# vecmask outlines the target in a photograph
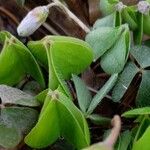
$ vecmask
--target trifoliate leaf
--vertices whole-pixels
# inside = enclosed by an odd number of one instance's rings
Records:
[[[150,65],[150,57],[149,48],[146,46],[134,46],[131,51],[131,54],[133,58],[133,60],[135,59],[138,64],[139,65],[134,64],[133,62],[129,62],[126,66],[122,74],[121,74],[119,79],[113,91],[113,100],[117,102],[121,99],[127,90],[134,77],[135,77],[137,73],[141,74],[141,78],[142,78],[137,94],[136,98],[136,102],[137,106],[143,107],[149,105],[150,105],[149,100],[149,93],[150,87],[149,80],[150,70],[148,70],[148,68]]]
[[[85,42],[81,40],[75,38],[59,36],[48,36],[43,39],[39,41],[31,42],[28,45],[28,46],[32,53],[39,61],[45,68],[49,69],[49,88],[50,88],[54,90],[60,85],[67,95],[69,95],[69,92],[64,80],[66,80],[70,79],[72,74],[78,74],[85,70],[90,64],[92,62],[93,58],[93,52],[90,46]]]
[[[37,124],[36,125],[27,136],[26,135],[25,141],[30,147],[37,148],[43,148],[53,143],[61,136],[62,136],[68,141],[72,144],[78,149],[80,149],[89,145],[90,141],[89,136],[89,131],[86,120],[81,112],[66,95],[63,94],[58,91],[57,90],[53,92],[50,90],[47,95],[44,105]]]
[[[108,51],[102,56],[100,64],[101,64],[101,66],[106,73],[111,74],[118,73],[122,71],[126,62],[129,52],[130,48],[130,35],[129,31],[124,31],[121,36],[119,40],[115,43],[114,47],[112,48]]]

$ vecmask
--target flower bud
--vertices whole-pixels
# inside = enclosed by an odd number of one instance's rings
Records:
[[[145,1],[140,1],[137,6],[138,7],[138,11],[143,14],[147,15],[148,14],[150,10],[150,6],[149,2]]]
[[[17,29],[18,35],[24,37],[26,37],[34,33],[46,20],[48,16],[49,12],[49,10],[47,6],[40,6],[38,7],[37,7],[30,11],[26,16],[21,22]]]

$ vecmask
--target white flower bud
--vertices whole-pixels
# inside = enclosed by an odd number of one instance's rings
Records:
[[[48,16],[49,12],[49,10],[47,6],[40,6],[38,7],[37,7],[30,11],[26,16],[21,22],[17,29],[18,35],[24,37],[26,37],[34,33],[46,20]]]
[[[116,11],[121,12],[124,8],[128,7],[121,2],[119,2],[115,5]]]
[[[150,10],[150,6],[149,2],[145,1],[140,1],[137,6],[138,7],[138,11],[143,14],[147,15],[148,14]]]

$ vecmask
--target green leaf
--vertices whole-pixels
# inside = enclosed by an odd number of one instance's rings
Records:
[[[131,49],[131,53],[132,55],[136,60],[141,67],[141,68],[145,69],[143,68],[146,68],[150,66],[150,48],[146,46],[142,45],[143,46],[135,46]]]
[[[72,143],[77,149],[85,148],[83,147],[89,146],[90,142],[90,138],[88,126],[86,121],[83,115],[68,98],[68,101],[64,95],[61,95],[62,97],[60,105],[58,106],[59,108],[59,114],[62,124],[61,123],[62,132],[62,136],[70,142],[68,143]]]
[[[101,101],[112,88],[116,82],[118,77],[118,74],[115,74],[110,77],[110,78],[105,84],[94,97],[91,102],[87,112],[89,114],[91,114]]]
[[[100,57],[108,50],[112,47],[119,37],[121,33],[123,27],[121,27],[123,26],[114,28],[110,27],[104,27],[98,28],[88,33],[86,37],[86,42],[88,42],[90,44],[94,51],[94,57],[96,61],[99,57]]]
[[[46,108],[45,107],[44,113],[43,111],[41,116],[40,114],[40,117],[36,125],[31,131],[25,138],[25,143],[31,147],[34,148],[42,148],[46,147],[51,144],[55,142],[58,138],[60,135],[59,118],[57,110],[57,105],[58,101],[54,99],[52,100],[49,99],[49,101]]]
[[[63,42],[57,42],[51,46],[51,49],[53,57],[53,64],[58,67],[61,71],[60,71],[64,77],[65,79],[69,79],[71,77],[71,73],[75,74],[79,74],[80,73],[88,67],[92,61],[93,57],[92,57],[93,55],[92,50],[88,47],[84,47],[84,45],[78,45],[81,43],[73,43],[65,41]]]
[[[21,81],[27,74],[31,75],[36,81],[38,81],[42,88],[46,87],[45,86],[45,82],[43,76],[43,75],[38,64],[33,56],[27,48],[27,47],[22,44],[24,43],[22,43],[9,33],[5,31],[1,31],[0,34],[0,41],[2,42],[3,46],[2,50],[0,54],[0,69],[1,67],[0,74],[0,84],[15,85]],[[16,69],[14,74],[14,68],[17,68],[17,71]],[[10,60],[11,57],[11,62]],[[11,74],[11,79],[10,77]]]
[[[111,74],[118,73],[122,71],[126,62],[126,60],[127,60],[130,48],[130,34],[128,30],[123,32],[120,38],[111,49],[104,54],[101,59],[101,63],[100,61],[101,66],[106,73]]]
[[[1,117],[1,123],[2,123],[10,127],[15,128],[20,131],[23,135],[24,134],[28,133],[36,122],[38,116],[38,112],[35,110],[30,108],[24,107],[6,107],[1,110],[1,114],[0,119]]]
[[[128,111],[122,114],[122,116],[128,118],[132,118],[136,117],[140,115],[149,115],[150,113],[150,107],[144,107],[142,108],[138,108],[131,110]]]
[[[47,95],[48,91],[48,89],[46,89],[44,90],[37,95],[36,95],[35,99],[42,104],[43,104]]]
[[[1,146],[7,149],[9,148],[13,148],[17,145],[19,144],[21,138],[22,138],[20,134],[17,130],[18,129],[8,127],[4,125],[1,125],[0,123],[0,146]]]
[[[132,81],[134,77],[137,73],[139,70],[134,63],[130,62],[128,62],[124,70],[121,75],[120,75],[114,88],[112,92],[112,97],[114,102],[119,102],[127,90]]]
[[[90,92],[85,84],[78,76],[74,75],[73,74],[72,78],[75,85],[76,92],[77,94],[77,98],[80,109],[85,113],[86,113],[86,111],[88,108],[92,99],[91,93]]]
[[[64,80],[70,79],[72,74],[78,74],[85,70],[90,64],[92,62],[93,58],[93,52],[89,45],[85,42],[75,38],[59,36],[48,36],[43,39],[39,41],[31,42],[28,45],[28,46],[32,53],[42,65],[49,69],[49,88],[53,89],[54,90],[59,86],[57,85],[61,85],[62,89],[66,92],[67,96],[69,93],[67,86],[65,84]]]
[[[64,94],[57,91],[51,92],[53,91],[49,91],[43,107],[44,107],[41,113],[39,120],[37,124],[26,137],[25,141],[30,147],[39,148],[47,147],[49,145],[53,143],[61,136],[62,136],[66,139],[78,149],[82,148],[89,145],[90,141],[89,131],[86,120],[85,119],[83,115],[68,97],[67,98]]]
[[[150,96],[149,92],[150,88],[149,79],[150,72],[149,72],[148,68],[150,65],[150,61],[149,57],[150,57],[149,47],[145,46],[134,46],[131,51],[131,56],[134,58],[131,60],[135,61],[133,60],[135,59],[138,64],[138,65],[135,64],[130,62],[127,64],[123,72],[120,76],[118,81],[114,89],[112,94],[113,100],[113,101],[118,102],[123,96],[127,90],[133,79],[136,75],[138,73],[139,73],[143,76],[140,78],[142,78],[137,94],[136,99],[136,103],[138,107],[142,107],[150,105],[149,100],[149,96]]]
[[[0,145],[6,148],[13,148],[19,144],[23,138],[24,134],[27,134],[31,129],[34,125],[36,121],[38,116],[38,112],[35,110],[30,108],[18,107],[6,107],[1,109],[0,122]]]
[[[3,105],[4,104],[13,104],[25,106],[29,106],[34,107],[39,106],[38,100],[37,102],[34,97],[16,88],[11,87],[4,85],[0,85],[0,97]]]
[[[141,149],[145,150],[149,150],[149,144],[150,130],[150,125],[146,130],[142,137],[136,142],[133,144],[133,150],[143,150]]]

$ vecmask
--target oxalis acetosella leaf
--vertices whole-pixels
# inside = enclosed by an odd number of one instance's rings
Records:
[[[37,120],[38,116],[38,111],[31,108],[26,107],[22,107],[12,106],[11,107],[7,107],[1,108],[0,123],[0,144],[3,148],[10,149],[11,149],[15,147],[20,143],[23,138],[24,135],[29,133],[29,132],[35,124]]]
[[[88,126],[86,121],[83,115],[80,110],[79,110],[67,96],[60,92],[58,90],[54,91],[49,90],[48,94],[47,95],[38,121],[36,125],[31,131],[25,138],[25,143],[31,147],[34,148],[42,148],[46,147],[51,144],[52,144],[61,136],[65,138],[68,142],[72,144],[78,149],[80,149],[89,146],[90,142],[90,138]]]
[[[124,70],[120,76],[114,88],[112,93],[113,97],[113,99],[115,102],[119,102],[129,87],[132,81],[137,74],[141,75],[141,79],[140,86],[139,86],[136,98],[136,104],[141,107],[148,106],[150,105],[149,99],[150,93],[149,95],[150,87],[150,82],[149,80],[150,72],[149,68],[150,64],[150,48],[146,46],[135,46],[131,48],[131,54],[138,64],[138,65],[133,62],[128,62]]]
[[[94,51],[95,56],[95,60],[98,60],[96,59],[101,58],[101,63],[100,61],[101,66],[106,73],[111,74],[120,73],[123,69],[126,62],[128,58],[130,47],[130,43],[131,39],[130,38],[130,34],[129,29],[127,24],[116,27],[99,27],[91,31],[86,37],[86,41],[90,44]]]
[[[1,101],[0,108],[1,111],[0,116],[0,145],[5,148],[10,149],[15,147],[23,140],[23,136],[29,132],[35,124],[38,118],[38,111],[28,107],[35,107],[39,106],[38,100],[37,102],[34,97],[16,88],[11,87],[4,85],[0,85],[0,97]]]
[[[0,42],[2,43],[3,47],[1,52],[0,53],[0,84],[6,84],[12,86],[17,84],[27,75],[31,75],[41,86],[43,88],[45,87],[45,83],[43,75],[39,66],[37,62],[27,47],[12,35],[6,31],[1,31],[0,34]],[[11,78],[10,76],[11,74]]]
[[[67,95],[69,95],[69,91],[68,91],[64,81],[70,79],[72,74],[76,74],[77,75],[79,74],[89,67],[93,59],[93,51],[88,43],[78,39],[70,37],[58,36],[48,36],[39,41],[33,41],[28,43],[28,48],[29,48],[31,52],[44,68],[49,71],[49,88],[53,90],[54,90],[60,85]]]
[[[101,61],[100,63],[102,68],[103,68],[103,70],[109,74],[118,73],[122,71],[126,62],[128,58],[130,47],[130,34],[128,29],[125,31],[124,31],[118,40],[111,49],[102,56]]]

